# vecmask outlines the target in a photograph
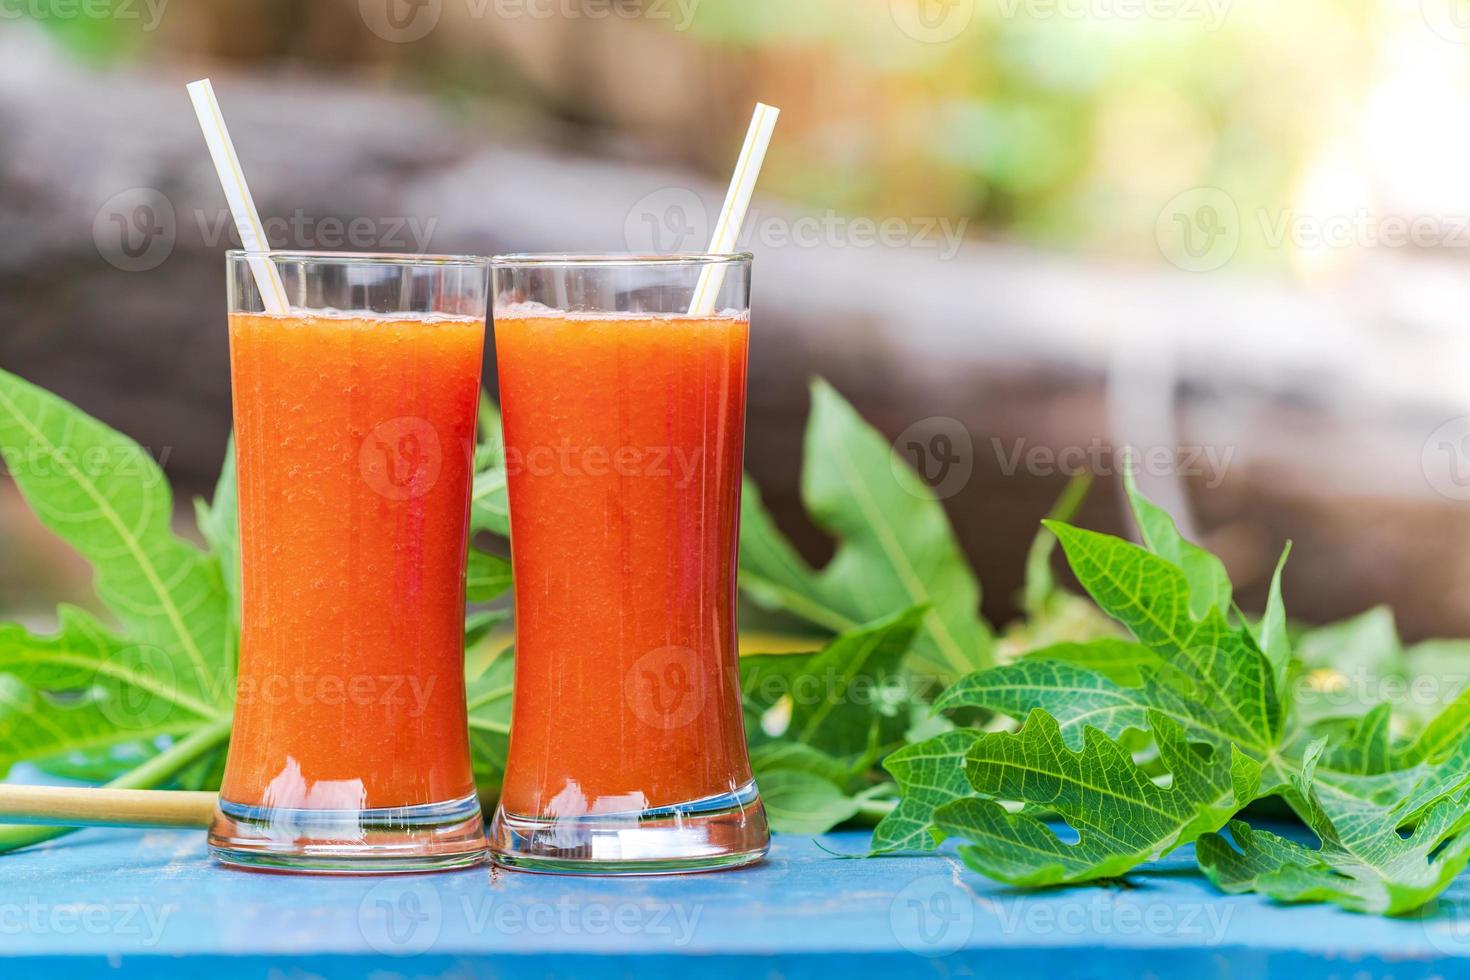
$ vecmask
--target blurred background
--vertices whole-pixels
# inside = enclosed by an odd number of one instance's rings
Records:
[[[487,253],[535,250],[702,250],[755,100],[784,109],[744,242],[757,255],[748,462],[779,522],[815,562],[831,548],[804,518],[797,491],[809,377],[826,376],[940,492],[985,587],[985,613],[1000,625],[1013,618],[1027,542],[1072,473],[1091,468],[1103,477],[1081,516],[1093,528],[1123,531],[1116,445],[1139,447],[1142,486],[1226,561],[1248,607],[1256,607],[1284,539],[1296,540],[1285,588],[1293,615],[1322,622],[1390,602],[1406,638],[1470,633],[1470,609],[1457,590],[1470,572],[1470,138],[1470,0],[370,0],[0,0],[0,366],[54,390],[134,437],[163,462],[183,506],[212,485],[230,427],[222,254],[235,236],[182,86],[211,75],[276,247]],[[0,615],[44,625],[58,599],[88,602],[88,572],[40,529],[5,482],[0,485]]]

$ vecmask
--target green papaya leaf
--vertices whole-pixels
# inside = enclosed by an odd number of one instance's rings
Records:
[[[897,807],[887,814],[874,830],[870,846],[873,853],[901,850],[932,850],[938,846],[939,838],[934,826],[934,814],[937,809],[958,799],[975,795],[965,772],[964,758],[981,733],[972,729],[957,729],[899,749],[884,760],[884,768],[896,779],[901,795]]]
[[[43,523],[90,561],[98,594],[119,621],[130,643],[162,651],[172,662],[171,687],[180,699],[226,711],[233,698],[234,642],[228,597],[218,561],[176,537],[171,530],[172,494],[162,471],[141,447],[61,399],[7,372],[0,371],[0,451],[21,493]]]
[[[1283,902],[1328,901],[1354,911],[1393,915],[1411,912],[1438,896],[1470,861],[1470,741],[1466,738],[1452,755],[1439,765],[1427,768],[1409,791],[1386,806],[1370,780],[1327,782],[1316,778],[1316,765],[1325,743],[1315,742],[1295,783],[1301,813],[1321,844],[1314,850],[1235,820],[1230,826],[1233,845],[1217,833],[1201,838],[1197,851],[1200,865],[1216,886],[1229,893],[1258,892]]]
[[[856,816],[873,791],[850,796],[835,784],[810,772],[788,768],[767,772],[759,778],[761,797],[771,827],[779,832],[811,836],[821,834]]]
[[[1187,581],[1191,615],[1204,620],[1212,607],[1225,614],[1231,607],[1232,585],[1222,562],[1214,555],[1184,538],[1170,515],[1139,492],[1129,454],[1124,453],[1125,463],[1122,468],[1126,493],[1143,541],[1147,549],[1179,569]]]
[[[888,728],[899,739],[909,720],[888,703],[887,693],[899,682],[899,668],[924,622],[925,609],[908,609],[840,635],[816,655],[750,655],[741,658],[742,686],[748,698],[758,697],[765,710],[778,699],[789,699],[791,714],[785,733],[786,740],[808,745],[834,756],[856,756],[868,750],[875,731]]]
[[[513,583],[511,563],[507,560],[472,547],[468,553],[467,570],[467,599],[471,602],[488,602],[505,594],[511,590]]]
[[[819,573],[809,568],[774,525],[754,488],[747,483],[742,505],[740,578],[742,587],[756,603],[786,611],[836,633],[919,605],[928,607],[921,637],[914,643],[913,664],[946,682],[991,662],[993,638],[979,614],[980,589],[958,546],[942,506],[922,480],[832,387],[819,379],[812,384],[812,411],[806,434],[802,497],[814,521],[839,540],[835,556]]]
[[[1054,535],[1042,526],[1032,541],[1026,558],[1022,606],[1028,618],[1033,620],[1046,616],[1059,591],[1051,565],[1057,542]],[[1047,515],[1047,519],[1059,522],[1071,522],[1091,489],[1093,479],[1091,473],[1084,473],[1072,479]]]
[[[477,784],[485,797],[497,795],[503,782],[508,751],[514,676],[514,659],[511,650],[500,654],[481,672],[467,681],[468,710],[472,763]]]
[[[964,798],[943,806],[934,815],[939,830],[967,841],[958,851],[967,865],[991,878],[1014,885],[1039,886],[1116,877],[1220,827],[1256,795],[1260,766],[1237,751],[1199,750],[1172,719],[1156,713],[1147,722],[1157,742],[1161,764],[1170,776],[1167,786],[1155,782],[1133,760],[1128,751],[1093,728],[1085,731],[1081,752],[1068,747],[1055,720],[1040,709],[1029,716],[1019,733],[989,733],[972,744],[965,762],[970,783],[983,798]],[[1075,843],[1067,842],[1035,815],[1005,811],[998,799],[1056,811],[1078,836]]]

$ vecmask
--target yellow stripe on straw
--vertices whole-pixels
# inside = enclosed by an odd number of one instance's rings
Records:
[[[711,254],[723,255],[733,253],[737,246],[740,234],[779,115],[780,109],[758,102],[720,214],[709,250]],[[726,266],[722,264],[710,264],[703,267],[690,307],[690,315],[712,315],[724,281]]]
[[[267,312],[284,313],[289,311],[289,303],[284,285],[274,264],[265,253],[269,251],[269,243],[213,89],[209,78],[189,83],[187,89],[244,248],[249,254],[248,261]]]

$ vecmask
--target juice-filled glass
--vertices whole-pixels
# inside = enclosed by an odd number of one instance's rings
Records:
[[[499,863],[524,870],[619,874],[712,869],[758,861],[770,843],[765,816],[751,773],[743,729],[736,646],[736,572],[746,393],[750,265],[748,254],[638,258],[625,256],[509,256],[494,261],[494,333],[504,425],[516,595],[515,695],[504,790],[491,832],[491,851]],[[710,313],[689,311],[700,277],[721,283]]]
[[[470,764],[464,677],[465,560],[488,285],[488,260],[473,257],[231,252],[228,259],[231,358],[239,508],[241,634],[235,721],[210,845],[219,861],[248,867],[329,872],[420,871],[475,863],[485,856],[483,825]],[[273,262],[285,291],[286,312],[266,312],[251,265]]]

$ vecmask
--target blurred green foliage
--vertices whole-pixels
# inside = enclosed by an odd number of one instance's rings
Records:
[[[7,9],[6,16],[12,19],[22,17],[32,20],[43,27],[66,49],[88,63],[104,63],[127,57],[141,51],[149,41],[145,26],[155,27],[153,11],[161,13],[165,8],[157,6],[162,0],[153,0],[153,9],[143,0],[25,0]]]
[[[467,120],[484,107],[511,112],[527,131],[582,128],[595,151],[615,129],[715,171],[730,147],[714,150],[702,114],[755,96],[786,111],[761,187],[771,195],[845,213],[900,218],[967,217],[973,234],[1157,262],[1161,245],[1157,224],[1172,202],[1195,188],[1222,188],[1239,211],[1241,264],[1309,268],[1314,258],[1281,239],[1284,216],[1312,209],[1341,217],[1364,205],[1379,214],[1403,212],[1402,202],[1368,196],[1384,181],[1413,188],[1459,184],[1447,130],[1422,121],[1447,118],[1470,92],[1470,46],[1436,33],[1422,4],[1391,0],[767,0],[620,0],[619,11],[643,10],[644,22],[629,30],[629,16],[606,17],[607,0],[566,0],[538,5],[541,15],[503,13],[491,0],[444,0],[442,29],[412,44],[390,44],[366,29],[358,0],[317,0],[310,4],[168,0],[163,31],[147,27],[161,0],[26,0],[17,6],[84,59],[114,60],[157,48],[196,61],[224,57],[247,69],[273,70],[275,59],[323,72],[354,71],[373,84],[390,79],[440,93]],[[926,40],[916,26],[956,12],[955,30]],[[670,78],[697,91],[694,100],[670,97]],[[668,72],[647,72],[648,61],[667,59]],[[565,63],[547,63],[548,51],[564,52]]]
[[[1086,0],[952,0],[974,16],[953,40],[927,44],[903,33],[893,12],[903,5],[937,4],[937,0],[700,0],[694,22],[696,37],[764,58],[756,71],[825,74],[828,85],[811,87],[818,101],[794,107],[808,119],[827,116],[794,140],[789,128],[777,147],[776,192],[867,213],[906,205],[912,214],[969,214],[981,228],[1044,245],[1154,252],[1154,222],[1170,198],[1193,187],[1226,187],[1243,209],[1286,207],[1316,155],[1334,138],[1374,80],[1379,37],[1389,4],[1384,0],[1166,0],[1148,5]],[[1261,259],[1268,250],[1247,222],[1241,252]],[[772,76],[768,86],[779,95],[790,83]]]

